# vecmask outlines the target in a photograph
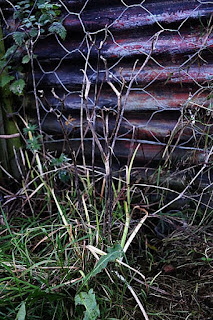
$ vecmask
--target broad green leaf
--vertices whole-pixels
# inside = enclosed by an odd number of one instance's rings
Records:
[[[113,248],[108,248],[108,252],[107,255],[103,255],[100,259],[97,264],[91,272],[85,277],[83,282],[79,290],[88,282],[91,277],[93,277],[99,273],[104,269],[106,268],[108,263],[113,261],[113,262],[117,259],[123,256],[123,250],[119,243],[117,244],[112,247]]]
[[[66,32],[67,34],[66,30],[63,25],[59,22],[53,22],[51,26],[50,26],[48,30],[50,31],[48,32],[55,33],[61,37],[63,41],[66,37]]]
[[[0,69],[2,69],[6,67],[7,61],[5,60],[0,60]],[[1,72],[2,72],[2,71],[1,70]]]
[[[98,262],[94,269],[92,270],[91,275],[92,277],[99,273],[104,269],[107,267],[108,262],[110,262],[114,261],[119,258],[123,255],[123,250],[119,243],[114,246],[115,247],[109,248],[108,247],[108,251],[107,255],[103,255]]]
[[[20,18],[21,16],[21,12],[20,14],[19,8],[15,8],[18,10],[14,11],[13,15],[13,19],[15,20]],[[19,6],[14,6],[17,7]]]
[[[84,316],[83,320],[96,320],[100,315],[100,311],[96,301],[95,294],[93,293],[93,289],[90,289],[88,293],[84,292],[79,293],[76,297],[75,295],[75,305],[82,305],[85,307],[86,311],[84,312]]]
[[[0,86],[3,87],[7,85],[9,82],[10,84],[10,81],[14,80],[14,76],[6,75],[2,75],[1,80]]]
[[[38,33],[38,30],[36,28],[32,28],[29,32],[30,37],[35,38],[33,37],[37,37]]]
[[[61,4],[56,4],[56,3],[52,5],[52,7],[54,10],[60,8],[61,6]]]
[[[21,46],[23,44],[25,37],[26,36],[24,32],[14,32],[13,37],[14,40],[17,45]]]
[[[207,262],[212,262],[213,260],[212,258],[208,257],[202,257],[201,260]]]
[[[29,55],[25,55],[22,59],[22,63],[25,64],[27,64],[30,60],[30,56]]]
[[[25,87],[25,81],[22,79],[20,79],[15,81],[10,85],[10,89],[14,94],[18,95],[22,95],[24,87]]]
[[[17,320],[25,320],[26,314],[26,307],[25,302],[22,302],[22,303],[17,314],[16,319]]]
[[[41,15],[38,21],[40,25],[45,26],[43,25],[47,25],[46,24],[51,22],[51,15],[48,13],[50,12],[46,13],[45,13]]]
[[[7,50],[4,56],[5,60],[6,59],[15,52],[18,47],[17,45],[14,45],[9,48]]]

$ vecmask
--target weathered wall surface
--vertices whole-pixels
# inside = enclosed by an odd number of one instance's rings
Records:
[[[36,44],[35,51],[37,58],[35,64],[36,86],[43,130],[49,134],[51,138],[47,145],[51,149],[68,149],[64,140],[64,130],[68,138],[72,138],[72,147],[78,151],[83,133],[86,157],[90,158],[93,138],[88,124],[88,120],[97,133],[104,148],[106,137],[106,129],[110,134],[117,124],[116,116],[119,112],[119,104],[116,90],[111,89],[113,84],[121,95],[121,113],[122,121],[114,148],[115,159],[125,162],[134,147],[140,143],[140,147],[135,160],[144,165],[155,166],[163,158],[185,161],[190,158],[190,164],[203,162],[206,154],[206,144],[205,133],[212,134],[211,105],[211,80],[213,76],[212,53],[213,46],[212,21],[213,4],[209,1],[200,1],[196,0],[182,1],[177,0],[171,1],[121,1],[93,0],[84,1],[64,0],[60,1],[63,14],[63,23],[67,30],[67,36],[64,42],[57,36],[46,36]],[[90,88],[87,99],[85,99],[86,78]],[[108,128],[105,121],[109,117]]]

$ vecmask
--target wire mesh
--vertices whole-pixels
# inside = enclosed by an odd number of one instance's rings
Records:
[[[141,184],[157,197],[159,188],[164,188],[167,198],[167,203],[162,202],[157,212],[162,211],[164,207],[178,206],[178,201],[183,205],[190,201],[212,208],[212,173],[211,169],[212,149],[212,48],[213,44],[212,31],[212,2],[195,0],[185,1],[99,1],[90,1],[60,0],[55,2],[61,4],[62,22],[67,31],[66,39],[62,41],[57,34],[41,36],[33,47],[34,59],[32,72],[29,76],[28,83],[29,97],[33,92],[36,103],[33,109],[28,102],[26,112],[39,122],[41,130],[46,133],[45,146],[48,150],[67,153],[73,152],[76,158],[86,166],[102,165],[107,175],[107,165],[116,169],[128,165],[135,149],[139,145],[134,162],[135,166],[134,181]],[[10,1],[6,1],[9,8]]]

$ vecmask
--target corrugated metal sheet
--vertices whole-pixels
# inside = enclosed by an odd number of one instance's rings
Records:
[[[141,164],[155,165],[166,156],[165,150],[172,150],[171,159],[181,160],[188,159],[191,164],[203,162],[206,154],[204,133],[213,131],[210,106],[210,82],[213,76],[212,52],[213,40],[211,21],[213,6],[212,1],[199,1],[195,0],[183,1],[176,0],[166,1],[153,0],[147,1],[100,1],[90,0],[84,1],[64,0],[58,2],[62,5],[63,23],[67,30],[67,36],[65,41],[51,35],[38,42],[35,48],[37,59],[35,66],[35,75],[43,129],[52,137],[46,145],[51,149],[67,149],[66,144],[63,139],[64,129],[72,140],[72,148],[77,151],[81,143],[81,126],[83,126],[86,157],[91,157],[92,135],[88,127],[88,120],[84,114],[84,119],[80,120],[81,109],[85,109],[85,103],[82,98],[82,84],[85,79],[84,69],[91,84],[88,100],[86,105],[90,113],[90,119],[99,136],[101,142],[104,147],[103,121],[100,117],[109,113],[109,132],[112,132],[115,125],[118,102],[117,97],[106,81],[111,82],[119,91],[124,83],[121,102],[124,109],[124,115],[114,151],[114,158],[124,162],[137,144],[142,144],[135,159]],[[107,61],[108,72],[101,56]],[[129,87],[128,99],[124,98]],[[171,146],[167,148],[168,141]]]

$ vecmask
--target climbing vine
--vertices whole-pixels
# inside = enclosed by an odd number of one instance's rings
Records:
[[[1,97],[0,120],[1,125],[0,134],[5,134],[13,136],[17,134],[17,128],[14,117],[17,107],[17,96],[23,96],[26,85],[26,65],[29,64],[29,69],[33,79],[34,75],[34,60],[36,56],[33,51],[38,40],[51,34],[55,34],[64,40],[66,36],[66,30],[62,24],[62,19],[61,4],[51,0],[37,0],[33,1],[29,0],[15,1],[11,2],[6,0],[14,12],[12,18],[9,23],[2,10],[2,25],[0,25],[0,87]],[[17,168],[14,159],[14,147],[18,150],[21,145],[20,138],[12,138],[5,142],[0,140],[0,147],[3,151],[0,160],[6,169],[12,171],[16,176]],[[40,148],[38,136],[28,144],[29,148],[36,149]]]
[[[25,81],[22,74],[23,65],[28,64],[31,60],[36,57],[33,53],[34,46],[38,39],[47,35],[48,34],[57,34],[63,41],[66,36],[66,30],[62,24],[61,19],[61,5],[50,0],[39,0],[35,1],[27,0],[22,1],[17,1],[13,7],[14,11],[13,18],[15,22],[15,30],[12,34],[12,43],[1,57],[0,63],[1,77],[0,86],[4,88],[5,86],[9,85],[9,90],[16,95],[22,95],[25,85]],[[16,68],[16,74],[14,74],[12,67],[15,59],[20,58],[17,60],[21,61],[21,65]],[[2,72],[6,70],[8,72]]]

